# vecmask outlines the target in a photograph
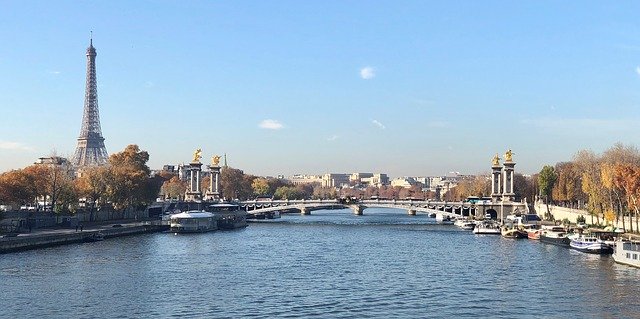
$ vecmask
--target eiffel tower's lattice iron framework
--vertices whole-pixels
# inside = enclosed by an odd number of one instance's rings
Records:
[[[84,107],[81,132],[79,137],[76,150],[72,161],[75,166],[79,167],[101,165],[107,164],[108,157],[101,131],[99,115],[97,92],[96,65],[95,66],[96,55],[96,51],[92,44],[92,38],[86,52],[87,60],[87,68]]]

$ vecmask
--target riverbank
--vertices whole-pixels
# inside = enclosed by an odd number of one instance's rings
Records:
[[[83,225],[82,230],[65,228],[57,229],[41,229],[35,230],[29,233],[23,233],[19,234],[15,237],[6,237],[0,238],[0,254],[47,247],[85,242],[99,233],[106,239],[125,236],[164,231],[168,229],[168,225],[163,225],[158,222],[143,221],[143,222],[104,223],[89,225]]]

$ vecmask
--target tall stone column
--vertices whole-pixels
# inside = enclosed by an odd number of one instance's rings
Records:
[[[212,165],[214,166],[208,166],[211,172],[211,175],[209,188],[206,194],[207,199],[212,200],[216,200],[220,199],[219,184],[220,175],[221,167],[217,165]]]
[[[505,159],[503,171],[503,182],[504,180],[502,199],[507,202],[515,200],[514,186],[513,188],[514,174],[514,168],[516,163],[512,159],[512,154],[510,149],[505,155]]]
[[[192,162],[187,169],[188,170],[189,180],[188,187],[185,198],[186,200],[191,201],[201,200],[202,198],[201,185],[200,187],[201,181],[201,169],[202,163],[198,162]]]
[[[492,202],[497,202],[501,200],[502,196],[502,178],[501,180],[502,172],[502,166],[499,162],[500,159],[496,153],[496,155],[493,160],[492,167],[492,183],[491,181],[492,188],[492,192],[491,196],[492,198]]]

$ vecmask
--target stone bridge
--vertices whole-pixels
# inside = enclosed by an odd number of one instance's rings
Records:
[[[429,201],[411,200],[360,200],[352,202],[334,199],[336,200],[266,200],[243,201],[237,203],[248,212],[255,214],[267,213],[277,211],[295,210],[304,215],[308,215],[314,210],[349,208],[353,210],[355,215],[362,215],[366,208],[388,208],[404,210],[411,215],[416,215],[417,213],[436,214],[440,214],[444,216],[472,216],[481,217],[489,214],[495,219],[503,219],[507,215],[515,213],[528,213],[528,207],[527,202],[502,202],[480,201],[474,203],[466,202]]]

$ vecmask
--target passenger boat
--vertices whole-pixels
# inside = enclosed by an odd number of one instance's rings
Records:
[[[217,227],[221,229],[232,229],[246,227],[247,225],[247,215],[246,211],[240,209],[240,206],[235,204],[229,203],[218,203],[210,205],[206,208],[206,211],[214,215],[214,217],[217,223]]]
[[[634,236],[633,238],[629,237],[624,239],[621,236],[615,243],[613,257],[614,261],[618,263],[640,268],[640,237]]]
[[[216,217],[213,213],[204,211],[193,210],[191,211],[184,212],[177,214],[171,215],[170,220],[170,231],[174,233],[182,233],[205,232],[217,230],[218,226]]]
[[[568,236],[563,226],[555,226],[548,229],[542,229],[540,235],[540,241],[544,243],[556,245],[564,247],[570,247],[571,240]]]
[[[473,230],[474,235],[475,234],[491,234],[500,235],[501,231],[499,225],[491,221],[484,221],[479,223],[478,223]]]
[[[575,249],[579,251],[587,253],[600,254],[609,254],[613,253],[613,248],[595,235],[588,233],[589,234],[584,233],[576,236],[572,238],[570,244],[571,248]]]
[[[527,238],[527,233],[524,231],[517,228],[514,228],[502,227],[501,231],[501,235],[506,238],[520,239],[521,238]]]

